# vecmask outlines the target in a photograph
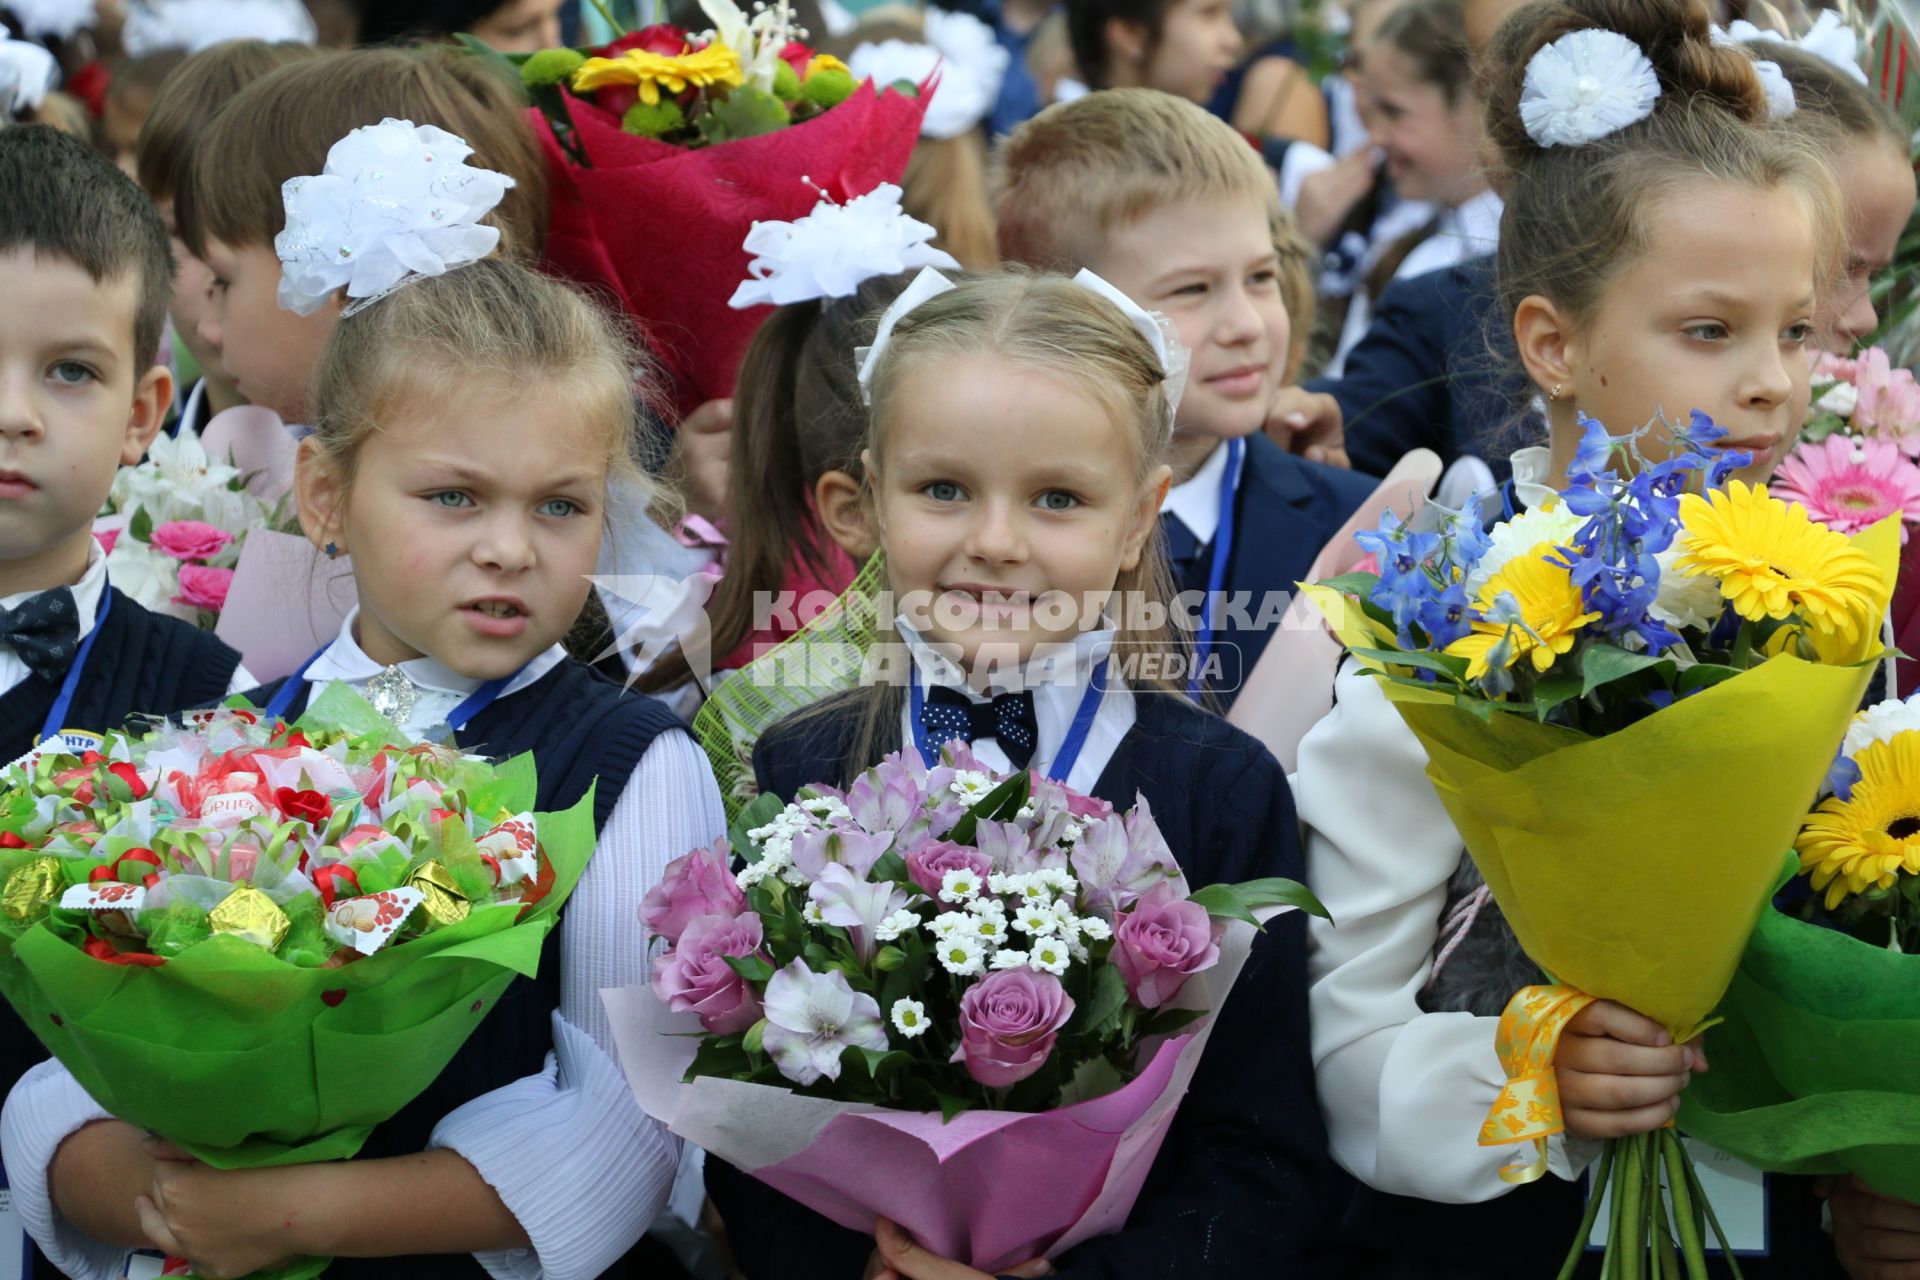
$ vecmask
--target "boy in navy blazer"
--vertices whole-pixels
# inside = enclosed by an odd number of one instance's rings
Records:
[[[998,240],[1003,258],[1043,270],[1090,269],[1172,324],[1191,356],[1171,460],[1175,483],[1161,514],[1182,620],[1194,646],[1199,683],[1223,708],[1231,704],[1313,560],[1375,486],[1370,478],[1293,456],[1262,434],[1271,408],[1299,348],[1293,337],[1310,327],[1311,287],[1291,288],[1280,247],[1295,234],[1260,155],[1228,125],[1192,104],[1152,90],[1106,90],[1046,110],[1014,132],[998,149]]]

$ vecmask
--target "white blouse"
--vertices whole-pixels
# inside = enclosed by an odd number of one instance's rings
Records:
[[[618,1066],[600,990],[650,981],[649,935],[637,919],[641,901],[670,860],[725,834],[725,818],[707,759],[687,733],[678,730],[658,736],[637,765],[599,836],[595,852],[564,911],[560,1007],[553,1016],[554,1049],[542,1070],[465,1104],[437,1124],[429,1145],[458,1151],[497,1193],[531,1238],[532,1248],[475,1254],[478,1263],[499,1280],[588,1280],[609,1268],[633,1246],[666,1201],[679,1159],[679,1142],[639,1109]],[[62,1140],[86,1123],[108,1117],[56,1060],[31,1069],[7,1098],[0,1129],[16,1213],[59,1271],[82,1280],[118,1280],[126,1252],[83,1236],[54,1212],[47,1183],[49,1165]],[[424,659],[402,665],[418,691],[409,726],[438,724],[477,684]],[[353,644],[350,618],[340,637],[308,672],[362,688],[380,669]],[[502,695],[511,696],[564,658],[558,648],[538,657]]]

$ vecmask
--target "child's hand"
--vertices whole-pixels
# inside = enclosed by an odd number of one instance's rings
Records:
[[[1679,1109],[1679,1096],[1693,1072],[1707,1070],[1706,1054],[1698,1044],[1674,1045],[1664,1027],[1614,1001],[1595,1000],[1568,1023],[1557,1047],[1554,1066],[1568,1134],[1580,1139],[1601,1140],[1648,1132],[1664,1126]]]
[[[1855,1177],[1835,1181],[1829,1202],[1836,1251],[1846,1274],[1854,1280],[1920,1280],[1920,1206],[1876,1195]]]
[[[215,1170],[157,1139],[148,1144],[155,1168],[151,1189],[135,1202],[144,1232],[154,1245],[171,1255],[188,1259],[194,1275],[210,1280],[227,1280],[291,1262],[298,1251],[285,1244],[284,1235],[301,1211],[285,1170]]]
[[[1378,179],[1371,147],[1363,147],[1338,160],[1332,166],[1303,178],[1294,212],[1302,233],[1323,248],[1330,248],[1349,214],[1372,189]]]
[[[1330,394],[1310,392],[1296,386],[1279,388],[1270,402],[1264,428],[1268,436],[1287,451],[1301,455],[1310,460],[1344,468],[1351,465],[1344,446],[1343,415],[1339,402]]]
[[[711,521],[723,521],[728,515],[728,487],[732,444],[733,400],[724,399],[705,402],[695,409],[679,426],[674,439],[675,471],[683,480],[688,510]]]
[[[918,1245],[907,1232],[889,1220],[882,1218],[876,1224],[876,1249],[866,1268],[864,1280],[995,1280],[991,1276],[965,1265],[933,1255]],[[1046,1259],[1039,1258],[1016,1267],[1003,1269],[1002,1274],[1020,1277],[1039,1277],[1053,1274],[1054,1269]]]

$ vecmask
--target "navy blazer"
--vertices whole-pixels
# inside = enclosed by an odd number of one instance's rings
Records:
[[[1380,297],[1366,334],[1348,355],[1343,378],[1310,381],[1309,389],[1334,395],[1344,415],[1347,449],[1356,470],[1382,476],[1408,451],[1422,446],[1433,450],[1448,465],[1464,453],[1486,458],[1502,481],[1508,473],[1501,439],[1524,411],[1532,391],[1513,354],[1510,327],[1499,323],[1494,285],[1494,259],[1487,255],[1428,273],[1393,281]]]
[[[1189,1276],[1331,1276],[1332,1231],[1344,1204],[1342,1185],[1329,1160],[1308,1052],[1304,917],[1289,912],[1258,937],[1125,1228],[1086,1243],[1055,1260],[1060,1275],[1078,1280]],[[1137,720],[1102,773],[1094,793],[1121,808],[1145,795],[1170,846],[1194,886],[1269,876],[1302,877],[1303,859],[1292,795],[1278,762],[1254,739],[1176,696],[1146,692],[1137,697]],[[738,1268],[752,1280],[848,1280],[859,1275],[874,1245],[870,1237],[845,1229],[709,1156],[706,1182],[725,1221]],[[755,745],[754,764],[763,791],[789,798],[809,781],[844,781],[868,763],[851,760],[855,718],[850,705],[776,726]]]
[[[1234,498],[1235,534],[1225,576],[1227,599],[1217,603],[1213,653],[1218,659],[1218,675],[1207,683],[1222,709],[1230,706],[1259,658],[1290,597],[1322,549],[1377,486],[1373,477],[1307,460],[1290,453],[1262,434],[1249,437],[1242,475]],[[1204,549],[1175,581],[1179,592],[1206,592],[1212,557]]]

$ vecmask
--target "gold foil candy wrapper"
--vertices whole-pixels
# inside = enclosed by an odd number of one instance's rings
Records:
[[[275,951],[290,931],[290,921],[284,912],[263,892],[251,886],[245,886],[235,891],[213,909],[209,916],[209,925],[212,933],[233,935],[250,941],[269,951]]]
[[[470,912],[471,903],[460,891],[452,874],[439,861],[429,861],[422,864],[406,881],[406,886],[420,891],[424,898],[419,909],[436,928],[449,926],[464,920]]]
[[[0,911],[10,920],[31,921],[45,915],[58,898],[61,879],[58,858],[41,857],[22,864],[9,875],[0,893]]]

